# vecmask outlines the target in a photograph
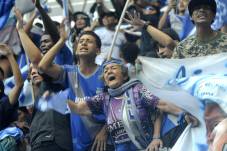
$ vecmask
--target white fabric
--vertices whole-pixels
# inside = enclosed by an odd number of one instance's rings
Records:
[[[211,56],[182,59],[160,59],[144,57],[138,57],[142,64],[142,69],[138,76],[139,78],[150,91],[154,94],[159,97],[163,100],[173,103],[178,106],[184,109],[199,119],[200,123],[199,127],[191,129],[192,128],[187,128],[184,132],[181,137],[173,148],[173,151],[200,151],[199,144],[206,144],[206,132],[205,123],[203,117],[203,110],[201,106],[202,104],[198,99],[208,98],[220,104],[225,104],[220,106],[226,110],[226,100],[219,98],[225,98],[227,93],[224,93],[223,90],[219,90],[220,88],[225,87],[224,83],[227,79],[225,75],[227,72],[227,53],[223,53],[221,54],[213,55]],[[201,95],[206,93],[207,94],[212,93],[216,95],[213,98],[208,95]],[[219,79],[213,82],[214,78]],[[180,144],[187,144],[185,145],[178,145]],[[223,83],[222,85],[219,83]],[[195,95],[196,97],[192,96]]]
[[[110,51],[111,44],[114,36],[115,31],[108,30],[108,29],[104,27],[99,27],[101,28],[98,28],[94,31],[100,38],[102,42],[101,53],[101,54],[97,56],[96,61],[97,64],[101,65],[103,61],[107,56],[109,51]],[[120,51],[120,46],[127,41],[123,33],[119,32],[113,49],[112,57],[118,59],[120,59],[120,55],[119,57]]]

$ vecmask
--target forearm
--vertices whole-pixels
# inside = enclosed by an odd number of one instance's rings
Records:
[[[172,49],[174,49],[176,45],[176,42],[169,36],[163,32],[156,28],[150,25],[147,27],[147,31],[153,39],[162,45],[168,47]]]
[[[50,17],[49,16],[41,6],[37,7],[38,11],[39,9],[40,14],[42,17],[43,23],[45,27],[45,29],[51,37],[55,43],[59,40],[60,37],[59,34],[57,27]]]
[[[42,56],[39,48],[37,48],[35,44],[32,41],[24,30],[25,29],[19,29],[18,31],[21,42],[23,47],[31,62],[32,63],[36,65],[37,65],[42,58]]]
[[[161,127],[163,114],[161,111],[159,111],[158,116],[155,121],[154,123],[154,127],[153,138],[160,138],[161,131]]]
[[[29,20],[24,26],[25,27],[23,27],[25,32],[28,34],[30,31],[33,25],[33,23],[36,17],[36,12],[34,12]]]
[[[10,63],[11,67],[15,80],[15,85],[9,94],[9,100],[10,104],[14,105],[16,102],[18,98],[22,88],[23,88],[23,82],[24,82],[19,68],[17,63],[16,60],[15,60],[13,55],[12,54],[8,56],[7,57]]]
[[[158,26],[159,29],[163,29],[166,23],[168,15],[170,10],[166,10],[160,19]]]
[[[65,39],[64,41],[61,37],[58,42],[44,55],[41,61],[40,61],[38,66],[40,70],[41,69],[44,72],[51,66],[56,55],[64,45],[65,41]]]

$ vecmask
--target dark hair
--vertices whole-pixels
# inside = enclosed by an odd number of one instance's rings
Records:
[[[135,60],[136,60],[138,55],[140,51],[139,47],[134,43],[126,43],[122,45],[121,49],[122,57],[125,61],[134,65],[135,64]]]
[[[217,5],[215,1],[216,0],[191,0],[188,5],[188,8],[190,16],[192,16],[193,12],[194,11],[196,7],[204,5],[207,5],[211,7],[211,11],[215,14],[216,14]]]
[[[101,39],[99,37],[95,32],[91,31],[84,31],[84,33],[83,31],[79,37],[79,39],[84,35],[89,35],[94,37],[96,42],[97,47],[100,48],[101,48],[102,42],[101,44]]]
[[[86,17],[84,18],[86,23],[86,26],[90,26],[90,18],[89,17],[86,13],[79,11],[77,13],[76,11],[73,15],[74,19],[75,22],[77,20],[77,16],[80,15],[82,15]]]

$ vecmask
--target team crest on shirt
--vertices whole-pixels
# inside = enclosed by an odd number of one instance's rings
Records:
[[[97,88],[96,90],[96,94],[98,94],[103,92],[103,88]]]

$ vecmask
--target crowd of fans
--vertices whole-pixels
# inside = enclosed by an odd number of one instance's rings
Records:
[[[213,0],[171,0],[167,1],[159,0],[131,0],[114,44],[110,60],[108,57],[114,35],[126,0],[111,0],[115,11],[109,10],[102,0],[96,0],[89,12],[70,12],[70,17],[60,22],[53,21],[41,4],[39,0],[35,0],[35,10],[29,19],[25,22],[20,9],[14,7],[14,13],[17,20],[16,27],[21,44],[22,53],[18,54],[8,45],[3,43],[0,44],[0,127],[0,150],[5,151],[87,151],[91,150],[102,151],[134,151],[141,150],[154,151],[171,149],[189,123],[195,127],[199,125],[198,119],[175,104],[169,103],[153,94],[136,78],[137,71],[136,64],[140,64],[139,56],[168,59],[179,59],[210,55],[219,53],[227,52],[227,37],[225,25],[217,31],[211,28],[217,11],[217,3]],[[219,105],[209,100],[204,105],[204,118],[207,130],[207,150],[212,151],[225,151],[227,147],[227,124],[226,120],[227,110],[223,110]],[[179,119],[178,124],[163,134],[162,129],[166,114],[171,114]],[[21,94],[25,90],[32,91],[31,106],[21,106],[18,100],[27,96]],[[4,94],[4,81],[13,76],[14,81],[8,94]],[[26,54],[28,58],[27,64],[18,65],[17,61]],[[42,18],[42,24],[33,25],[35,18]],[[98,19],[93,19],[94,13],[98,13]],[[33,32],[38,28],[41,33]],[[24,82],[30,83],[32,87]],[[73,22],[73,26],[68,27]],[[26,66],[26,71],[22,70]]]

